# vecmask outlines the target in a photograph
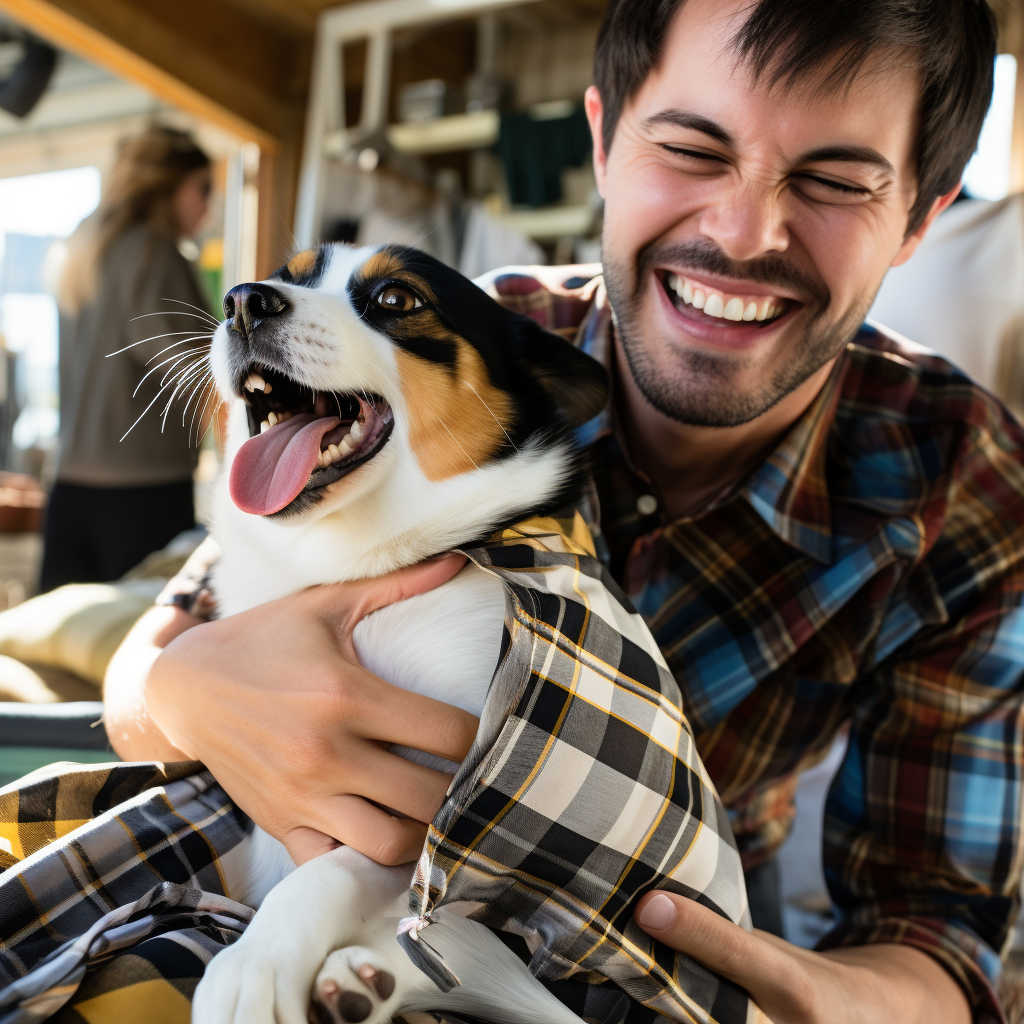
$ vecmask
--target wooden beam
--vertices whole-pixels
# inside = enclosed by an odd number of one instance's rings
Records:
[[[146,89],[171,104],[219,126],[270,153],[277,152],[304,91],[309,41],[287,39],[215,0],[175,0],[174,4],[141,0],[0,0],[0,8],[21,24],[54,43]]]

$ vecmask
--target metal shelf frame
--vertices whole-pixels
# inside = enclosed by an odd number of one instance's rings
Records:
[[[298,247],[305,248],[315,243],[321,226],[327,159],[347,151],[353,143],[386,127],[392,32],[396,29],[484,14],[504,8],[524,5],[537,0],[376,0],[324,10],[318,18],[306,129],[296,208],[294,236]],[[345,124],[343,103],[344,89],[343,47],[346,42],[367,39],[368,45],[360,121],[349,129]]]

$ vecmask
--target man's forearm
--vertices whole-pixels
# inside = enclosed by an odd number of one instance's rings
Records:
[[[899,1021],[903,1024],[970,1024],[972,1015],[965,993],[945,968],[925,952],[907,945],[895,944],[872,945],[834,949],[821,954],[858,972],[854,992],[863,981],[866,1006],[874,1007],[875,1016],[857,1013],[859,1021]]]
[[[184,760],[188,757],[171,743],[151,719],[146,708],[145,685],[151,666],[169,642],[202,620],[177,608],[159,606],[151,609],[137,622],[116,652],[109,665],[104,680],[104,722],[113,749],[123,760]]]

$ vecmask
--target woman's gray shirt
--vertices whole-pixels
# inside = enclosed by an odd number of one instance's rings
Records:
[[[194,307],[209,308],[192,267],[169,237],[145,225],[131,227],[113,243],[102,262],[96,298],[75,317],[60,316],[60,423],[57,479],[62,482],[99,487],[151,486],[189,480],[197,460],[197,425],[190,430],[195,400],[181,421],[191,386],[182,387],[162,425],[162,414],[173,385],[142,415],[159,391],[161,379],[191,364],[201,354],[188,351],[208,342],[211,326]],[[166,359],[171,359],[152,373],[132,397],[145,373]],[[151,339],[107,359],[108,355],[144,339]]]

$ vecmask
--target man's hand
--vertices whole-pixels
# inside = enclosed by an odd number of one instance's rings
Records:
[[[146,715],[171,748],[204,763],[246,814],[284,843],[298,864],[343,843],[384,864],[399,864],[417,857],[429,823],[444,798],[451,777],[414,764],[387,751],[387,744],[397,743],[461,761],[475,738],[478,720],[460,709],[393,687],[360,667],[352,643],[353,627],[371,611],[443,584],[463,566],[464,558],[453,556],[397,572],[381,579],[313,588],[225,619],[194,626],[170,641],[149,670],[143,690]],[[383,810],[378,803],[409,817],[402,818]]]
[[[967,1024],[972,1018],[966,996],[947,971],[928,955],[909,946],[886,944],[838,949],[822,953],[806,951],[763,931],[748,932],[693,901],[673,894],[656,892],[647,894],[638,905],[636,921],[645,931],[670,947],[685,953],[745,988],[765,1018],[776,1024]]]

